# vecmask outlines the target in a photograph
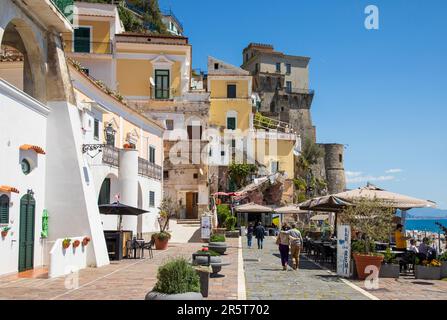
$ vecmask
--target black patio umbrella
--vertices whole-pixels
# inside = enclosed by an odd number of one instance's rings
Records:
[[[121,230],[122,216],[138,216],[147,212],[149,211],[130,206],[117,202],[111,204],[99,205],[99,210],[101,214],[110,215],[119,215],[120,217],[118,226],[118,230]]]

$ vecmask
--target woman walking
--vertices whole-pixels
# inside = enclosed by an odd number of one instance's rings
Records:
[[[252,247],[252,240],[254,231],[254,227],[253,227],[252,223],[250,223],[247,229],[247,244],[249,249],[253,248]]]
[[[287,269],[289,257],[289,252],[290,238],[288,232],[287,232],[289,228],[286,224],[284,224],[277,238],[276,243],[278,244],[281,258],[281,263],[283,267],[283,270],[286,271]]]
[[[258,249],[263,249],[263,242],[265,235],[265,229],[262,225],[261,222],[258,222],[258,224],[255,229],[254,232],[255,236],[257,240]]]

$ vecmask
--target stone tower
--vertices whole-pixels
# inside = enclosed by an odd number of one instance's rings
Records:
[[[324,160],[326,176],[326,180],[328,184],[328,190],[329,194],[339,193],[344,191],[346,187],[346,183],[344,167],[344,145],[340,144],[321,144],[324,149]]]

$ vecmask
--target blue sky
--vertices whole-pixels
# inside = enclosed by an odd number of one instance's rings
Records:
[[[310,70],[310,86],[316,91],[312,109],[313,122],[317,127],[317,138],[319,142],[336,142],[346,144],[345,157],[345,168],[348,174],[349,188],[354,188],[365,184],[367,180],[391,191],[436,201],[440,208],[447,209],[447,24],[445,20],[447,13],[447,0],[388,0],[384,1],[342,0],[278,0],[274,2],[266,0],[186,1],[160,0],[160,6],[165,8],[170,6],[182,22],[193,47],[193,67],[206,70],[206,56],[211,55],[237,65],[242,63],[242,49],[250,42],[272,43],[278,51],[311,57]],[[364,27],[365,7],[371,3],[379,8],[379,30],[368,30]]]

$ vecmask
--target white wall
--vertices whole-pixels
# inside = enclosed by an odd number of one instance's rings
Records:
[[[9,213],[11,230],[5,239],[0,239],[0,275],[17,272],[18,266],[19,233],[20,219],[20,199],[26,194],[28,189],[33,189],[36,203],[35,213],[34,266],[41,266],[43,262],[43,242],[40,238],[41,231],[42,213],[45,208],[45,185],[46,155],[38,155],[33,151],[20,151],[20,146],[24,144],[36,145],[46,150],[46,132],[48,109],[38,102],[4,81],[0,80],[0,181],[0,185],[7,185],[17,188],[21,193],[6,193],[10,199],[10,209]],[[27,176],[22,172],[20,163],[23,158],[28,159],[32,166],[32,170]]]
[[[97,58],[85,57],[76,56],[75,59],[85,68],[89,69],[89,75],[98,80],[101,80],[108,87],[112,89],[116,89],[116,84],[114,80],[113,82],[114,76],[112,59]]]
[[[63,247],[63,239],[57,239],[54,243],[50,251],[49,270],[49,277],[52,278],[67,275],[78,271],[87,267],[88,266],[87,261],[88,252],[91,246],[91,243],[84,247],[82,244],[83,236],[71,238],[71,243],[69,248],[65,249]],[[77,248],[73,248],[73,243],[78,239],[81,243]]]

